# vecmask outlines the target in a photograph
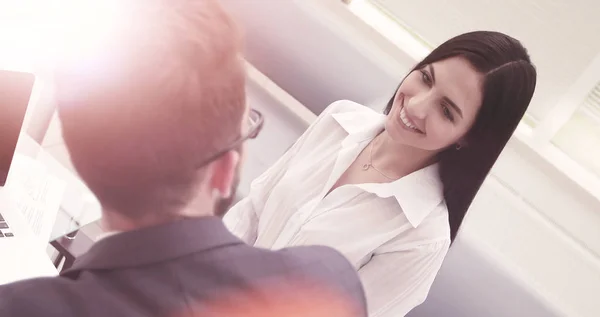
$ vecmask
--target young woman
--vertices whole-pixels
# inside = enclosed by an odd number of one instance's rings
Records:
[[[318,244],[334,247],[353,262],[360,275],[366,291],[371,316],[400,317],[424,301],[432,283],[476,193],[527,109],[535,89],[536,73],[525,48],[516,40],[502,33],[481,31],[464,34],[451,39],[434,50],[407,75],[381,114],[361,105],[348,101],[338,101],[329,106],[276,164],[253,182],[250,194],[231,209],[225,220],[230,229],[249,244],[261,247],[278,249],[290,246]]]

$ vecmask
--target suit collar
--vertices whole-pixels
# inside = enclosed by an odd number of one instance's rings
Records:
[[[395,197],[411,225],[416,228],[443,200],[443,185],[439,177],[438,164],[433,164],[390,183],[373,183],[356,185],[361,189],[375,194],[382,198]],[[386,116],[367,107],[362,106],[356,110],[338,113],[332,115],[337,122],[349,134],[342,143],[342,147],[346,148],[359,143],[368,142],[378,135],[385,127]]]
[[[73,267],[61,274],[69,276],[83,270],[123,268],[139,266],[168,260],[194,253],[234,244],[242,244],[244,243],[229,232],[219,217],[203,217],[199,218],[181,220],[161,225],[121,233],[104,238],[94,244],[90,250],[75,261]]]

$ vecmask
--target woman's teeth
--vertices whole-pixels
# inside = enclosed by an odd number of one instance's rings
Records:
[[[417,132],[422,133],[415,125],[411,123],[406,114],[405,111],[404,106],[400,111],[400,118],[403,124],[407,127]]]

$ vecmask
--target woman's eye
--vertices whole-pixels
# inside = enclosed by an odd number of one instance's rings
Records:
[[[454,118],[451,111],[450,110],[446,105],[442,105],[442,109],[444,116],[448,119],[453,122],[454,120]]]
[[[422,70],[421,69],[422,77],[422,81],[428,85],[431,85],[431,79],[429,75],[426,71]]]

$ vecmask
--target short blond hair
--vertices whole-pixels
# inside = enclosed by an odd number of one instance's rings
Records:
[[[128,26],[113,37],[110,48],[98,54],[100,63],[96,63],[93,72],[80,61],[68,63],[57,75],[57,100],[64,138],[76,170],[105,207],[135,218],[152,211],[163,212],[174,211],[188,202],[202,169],[198,169],[198,163],[240,136],[245,107],[245,75],[241,53],[241,35],[234,22],[215,0],[154,0],[148,1],[130,0],[122,2],[132,9]]]

